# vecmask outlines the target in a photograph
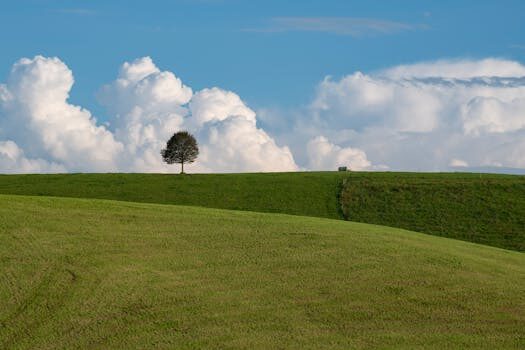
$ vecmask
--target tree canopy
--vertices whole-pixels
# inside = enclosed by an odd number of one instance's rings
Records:
[[[184,163],[193,163],[196,159],[199,153],[198,145],[195,137],[186,131],[178,131],[168,140],[166,148],[161,151],[162,159],[168,164],[172,164],[177,163],[181,164],[181,173],[184,173]]]

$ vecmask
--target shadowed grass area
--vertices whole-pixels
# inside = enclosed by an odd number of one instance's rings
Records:
[[[331,349],[376,348],[485,348],[490,349],[521,348],[525,346],[525,254],[385,227],[318,218],[124,202],[0,195],[0,348],[12,349],[109,348],[115,349],[272,348]]]
[[[0,175],[0,193],[5,194],[33,195],[108,199],[166,204],[176,204],[251,211],[272,212],[331,218],[341,218],[337,196],[341,180],[346,173],[322,172],[304,172],[300,173],[195,174],[76,174],[28,175]]]
[[[403,228],[434,235],[443,236],[510,249],[525,251],[525,176],[514,176],[479,174],[461,174],[369,173],[349,177],[345,182],[340,197],[345,218],[349,220]]]

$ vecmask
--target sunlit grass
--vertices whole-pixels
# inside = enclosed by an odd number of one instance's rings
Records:
[[[0,195],[0,348],[13,349],[99,348],[103,349],[284,348],[488,348],[519,348],[525,346],[525,254],[385,227],[319,218],[125,202]]]

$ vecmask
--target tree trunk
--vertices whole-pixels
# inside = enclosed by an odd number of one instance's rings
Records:
[[[181,164],[181,174],[184,174],[184,161],[182,161]]]

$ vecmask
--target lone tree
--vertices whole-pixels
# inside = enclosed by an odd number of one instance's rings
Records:
[[[168,140],[166,148],[160,151],[164,161],[169,164],[180,163],[181,165],[181,174],[184,174],[184,163],[193,163],[196,159],[199,153],[198,145],[195,137],[186,131],[180,131],[176,133]]]

